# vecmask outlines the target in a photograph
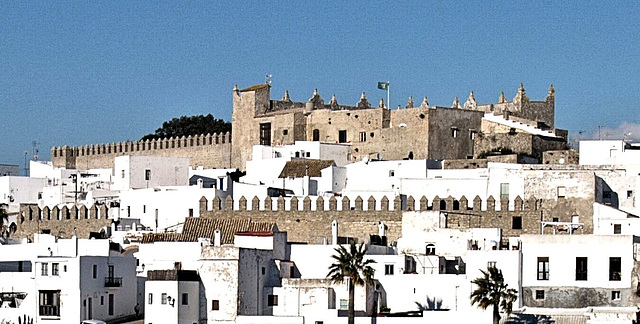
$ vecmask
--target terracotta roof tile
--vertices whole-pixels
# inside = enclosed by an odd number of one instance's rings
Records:
[[[195,242],[200,238],[208,238],[213,242],[216,228],[221,230],[221,244],[233,244],[235,233],[249,232],[272,233],[277,230],[274,223],[262,222],[252,222],[250,218],[242,219],[217,219],[202,217],[189,217],[185,219],[182,233],[152,233],[143,235],[142,243],[165,242],[169,242],[173,241],[180,242]]]
[[[309,176],[312,177],[321,177],[321,170],[322,170],[334,164],[334,160],[297,160],[293,161],[288,161],[283,168],[278,178],[285,178],[290,177],[301,178],[306,175],[307,166],[308,166]]]

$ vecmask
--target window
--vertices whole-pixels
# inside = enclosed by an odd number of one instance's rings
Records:
[[[315,141],[319,141],[320,139],[320,133],[318,129],[314,129],[312,132],[312,140]]]
[[[500,186],[500,199],[508,199],[509,197],[509,183],[501,183]]]
[[[389,173],[389,177],[394,177],[395,175],[395,171],[394,170],[390,170]]]
[[[609,280],[612,281],[620,281],[621,279],[621,258],[619,257],[610,257],[609,264]]]
[[[347,141],[347,131],[345,130],[339,130],[338,138],[338,142],[341,143],[346,143]]]
[[[262,275],[265,275],[266,271],[265,267],[262,267],[261,270]]]
[[[184,305],[188,305],[189,302],[188,293],[183,293],[182,296],[181,304]]]
[[[161,296],[161,304],[167,304],[167,293],[162,293]]]
[[[558,186],[560,187],[557,187],[557,198],[565,198],[566,194],[566,187],[562,186]]]
[[[587,280],[587,257],[576,257],[576,275],[575,280],[578,281],[583,281]]]
[[[522,217],[520,216],[516,216],[512,217],[512,229],[516,229],[521,230],[522,228]]]
[[[52,275],[55,276],[59,276],[59,263],[52,263]]]
[[[288,135],[288,129],[284,129],[282,133],[284,136]]]
[[[192,208],[190,208],[188,212],[188,216],[191,217],[195,216],[194,215],[194,209]]]
[[[543,300],[544,298],[544,290],[536,290],[535,293],[535,299],[538,300]]]
[[[613,233],[616,234],[621,234],[621,224],[614,224],[614,229]]]
[[[100,296],[100,305],[104,305],[104,296]],[[149,294],[150,296],[151,299],[151,294]],[[148,303],[151,304],[151,302]]]
[[[127,217],[131,217],[131,207],[129,206],[127,206]]]
[[[38,312],[40,316],[53,316],[60,317],[60,291],[58,290],[52,291],[54,290],[40,290],[39,293],[39,312]]]
[[[149,181],[151,177],[151,170],[147,169],[145,171],[145,180]]]
[[[549,258],[547,257],[538,257],[537,260],[538,267],[537,268],[537,280],[549,280]]]
[[[295,268],[296,267],[292,266],[288,269],[290,269],[290,278],[294,278],[295,276]]]
[[[348,299],[340,299],[340,308],[338,309],[343,310],[348,310]]]
[[[48,274],[48,263],[42,263],[41,266],[41,275],[43,276],[47,276]]]
[[[497,263],[496,261],[490,261],[487,263],[487,267],[489,268],[493,268],[491,267],[495,268]]]
[[[269,146],[271,145],[271,123],[261,123],[260,126],[260,145],[264,145]]]
[[[121,178],[125,178],[125,170],[121,170]]]
[[[471,140],[474,140],[476,136],[477,132],[476,130],[471,129],[469,132],[469,136]]]
[[[113,278],[114,276],[114,266],[112,265],[108,265],[108,276],[109,278]]]
[[[559,222],[559,218],[557,217],[553,217],[552,220],[554,222]]]
[[[426,255],[435,255],[436,253],[436,249],[434,244],[428,244],[426,247]]]
[[[143,213],[146,213],[146,205],[143,205]]]
[[[212,310],[219,310],[219,300],[212,300]]]
[[[394,273],[394,265],[392,264],[385,264],[385,275],[393,275]]]
[[[366,140],[366,133],[364,132],[360,132],[359,134],[360,142],[365,142]]]
[[[619,291],[612,291],[611,296],[611,300],[620,300],[621,298],[621,292]]]
[[[108,313],[110,316],[114,315],[114,296],[116,295],[112,294],[109,294],[108,297]]]
[[[451,134],[453,138],[456,138],[458,136],[458,132],[459,132],[458,128],[454,127],[452,127],[451,130]]]
[[[627,190],[627,199],[629,199],[633,197],[633,191],[631,190]]]
[[[278,296],[276,295],[268,295],[268,306],[277,306],[278,304]]]

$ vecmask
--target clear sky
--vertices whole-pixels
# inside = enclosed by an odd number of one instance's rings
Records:
[[[0,1],[0,104],[5,126],[0,129],[0,163],[24,164],[24,152],[32,153],[32,141],[37,141],[41,160],[49,160],[51,146],[93,144],[134,140],[154,131],[163,121],[184,115],[209,114],[230,121],[234,83],[241,88],[265,82],[265,74],[272,74],[272,98],[279,99],[288,88],[293,101],[309,100],[315,87],[327,103],[334,93],[341,104],[356,104],[363,90],[375,105],[386,92],[376,89],[377,81],[390,81],[391,107],[404,106],[410,94],[418,104],[427,95],[431,105],[450,106],[456,95],[463,103],[472,90],[479,104],[496,102],[502,90],[511,101],[522,81],[531,100],[544,100],[550,83],[556,88],[556,127],[570,130],[571,137],[597,138],[599,125],[602,137],[621,139],[626,131],[633,138],[640,138],[638,98],[640,75],[640,25],[637,17],[639,1],[503,1],[365,1],[354,3],[350,1],[188,1]]]

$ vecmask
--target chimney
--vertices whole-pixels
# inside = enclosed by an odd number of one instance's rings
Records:
[[[332,223],[332,243],[333,245],[337,245],[338,243],[338,222],[335,220],[333,220]]]
[[[221,246],[221,231],[220,229],[216,229],[214,232],[214,246]]]
[[[378,234],[381,238],[382,237],[386,236],[385,229],[385,224],[383,222],[379,222],[378,225]]]

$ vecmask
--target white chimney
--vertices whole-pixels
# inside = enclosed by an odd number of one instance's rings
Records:
[[[338,243],[338,222],[335,220],[333,220],[332,223],[332,243],[333,245],[337,245]]]
[[[221,246],[221,231],[220,229],[216,229],[214,232],[214,246]]]
[[[385,236],[385,226],[383,222],[379,222],[378,225],[378,235],[381,237]]]

